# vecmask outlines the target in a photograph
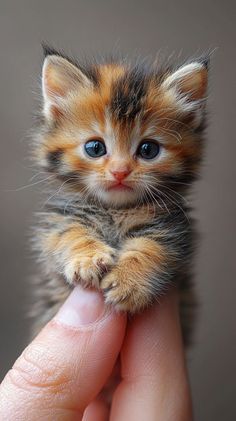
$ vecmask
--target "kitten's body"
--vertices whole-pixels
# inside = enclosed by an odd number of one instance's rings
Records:
[[[189,218],[184,197],[187,193],[189,184],[196,178],[202,151],[202,134],[207,71],[205,63],[200,61],[186,65],[175,72],[168,70],[163,71],[145,70],[138,66],[133,68],[123,63],[114,63],[92,66],[89,71],[82,69],[51,51],[45,62],[43,78],[44,106],[44,117],[35,155],[39,163],[52,177],[57,186],[48,200],[44,211],[40,214],[35,245],[39,253],[42,272],[38,298],[35,308],[38,326],[44,324],[54,313],[76,283],[102,289],[107,303],[132,313],[142,310],[165,292],[171,285],[176,284],[191,292],[189,281],[189,265],[193,247],[192,223]],[[90,140],[93,148],[105,148],[102,155],[93,157],[86,155],[85,146]],[[158,153],[150,159],[150,153],[155,153],[155,147]]]

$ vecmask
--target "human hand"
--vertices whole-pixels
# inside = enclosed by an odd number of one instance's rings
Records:
[[[118,313],[110,309],[105,310],[102,296],[94,291],[82,290],[76,287],[59,312],[46,326],[21,355],[7,374],[0,387],[0,420],[19,421],[49,420],[64,421],[104,421],[109,419],[113,421],[191,421],[192,417],[190,395],[185,366],[178,313],[178,298],[175,292],[168,295],[162,301],[127,322],[125,314]],[[121,380],[114,393],[111,409],[99,395],[112,371],[119,354],[121,354]]]

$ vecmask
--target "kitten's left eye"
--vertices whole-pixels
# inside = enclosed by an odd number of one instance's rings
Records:
[[[96,140],[91,140],[86,143],[84,147],[86,152],[90,157],[95,157],[93,158],[100,157],[106,154],[106,148],[104,142],[100,140],[94,139]]]
[[[137,150],[137,155],[141,157],[143,159],[152,159],[156,157],[159,154],[160,150],[160,146],[157,142],[150,140],[144,140],[140,145]]]

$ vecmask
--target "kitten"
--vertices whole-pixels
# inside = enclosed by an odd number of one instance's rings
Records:
[[[36,233],[35,247],[38,253],[41,268],[40,287],[36,287],[38,298],[34,308],[37,330],[53,316],[76,283],[100,289],[104,295],[105,302],[119,309],[133,313],[141,311],[166,292],[171,285],[178,285],[188,300],[191,294],[189,266],[193,249],[193,230],[185,200],[189,187],[197,175],[202,154],[208,67],[207,60],[199,59],[188,63],[178,68],[147,66],[112,60],[101,64],[95,63],[84,67],[52,49],[46,48],[42,77],[43,107],[40,127],[35,138],[34,157],[41,171],[45,172],[49,186],[53,180],[53,188],[43,211],[38,214],[39,221]],[[188,321],[185,316],[184,325]]]

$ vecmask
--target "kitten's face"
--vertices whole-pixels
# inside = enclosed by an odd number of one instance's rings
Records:
[[[206,88],[206,66],[198,62],[187,65],[174,72],[159,76],[136,69],[132,70],[120,64],[98,65],[92,74],[86,74],[63,58],[53,55],[45,60],[43,76],[43,86],[45,102],[44,109],[47,124],[38,153],[41,163],[72,189],[82,192],[85,197],[93,198],[105,204],[117,207],[135,205],[147,201],[156,201],[161,205],[170,196],[170,188],[176,190],[182,184],[192,178],[196,173],[201,152],[200,138],[195,129],[200,125],[202,117],[202,101]]]

